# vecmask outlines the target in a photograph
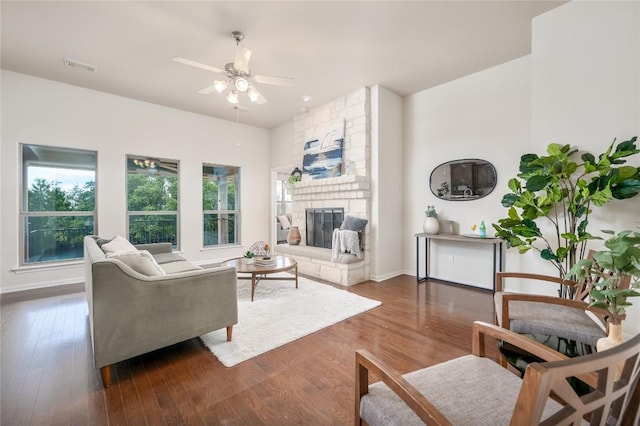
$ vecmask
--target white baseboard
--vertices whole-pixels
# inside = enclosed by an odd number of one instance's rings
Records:
[[[381,275],[370,275],[370,280],[377,282],[379,282],[396,277],[401,275],[405,275],[405,273],[401,271],[398,271],[394,272]]]
[[[31,290],[45,289],[53,287],[57,287],[76,284],[80,283],[84,283],[84,275],[79,277],[74,277],[58,280],[49,281],[43,282],[36,282],[24,284],[14,285],[4,288],[0,288],[0,294],[7,294]]]

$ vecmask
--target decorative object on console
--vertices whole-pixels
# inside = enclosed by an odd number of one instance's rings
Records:
[[[313,179],[341,176],[342,172],[343,151],[344,137],[344,120],[336,120],[324,126],[319,126],[315,129],[314,134],[319,134],[318,138],[307,141],[304,145],[303,168],[304,172],[308,173]]]
[[[485,197],[492,192],[496,185],[497,177],[496,171],[494,166],[486,160],[476,159],[464,159],[449,161],[439,165],[431,172],[429,185],[432,193],[437,197],[445,200],[456,201],[473,200]]]
[[[298,226],[291,226],[287,239],[288,244],[291,245],[299,245],[301,241],[301,234]]]
[[[612,231],[604,230],[602,232],[613,235],[605,241],[606,250],[598,251],[592,254],[591,258],[581,260],[569,271],[568,276],[580,279],[591,278],[591,288],[589,294],[591,302],[588,306],[606,309],[609,335],[599,340],[596,346],[599,352],[622,342],[622,336],[621,325],[626,313],[626,308],[631,305],[627,298],[640,296],[640,292],[636,291],[640,285],[640,233],[628,230],[622,231],[616,234]],[[624,277],[629,275],[632,279],[628,287],[624,283]]]
[[[423,223],[423,230],[425,234],[437,234],[439,231],[439,227],[438,216],[434,206],[427,206],[427,210],[425,211],[426,217]]]
[[[589,215],[593,206],[601,207],[613,199],[620,200],[635,197],[640,190],[640,168],[624,165],[624,159],[640,152],[636,147],[637,136],[617,144],[615,139],[597,159],[593,154],[584,152],[578,160],[578,149],[568,145],[548,144],[547,155],[525,154],[520,159],[519,174],[508,181],[509,192],[502,197],[502,205],[509,209],[507,216],[494,225],[497,237],[506,241],[509,247],[517,247],[521,254],[533,249],[539,253],[542,259],[550,261],[558,271],[560,278],[564,278],[578,260],[585,258],[588,241],[595,238],[587,230]],[[556,235],[544,235],[539,227],[541,223],[554,225]],[[559,287],[560,297],[571,298],[570,287]],[[559,242],[557,247],[550,246],[550,241]]]
[[[481,238],[486,238],[487,236],[486,230],[486,226],[484,221],[480,221],[479,228],[478,226],[479,232],[480,239]]]

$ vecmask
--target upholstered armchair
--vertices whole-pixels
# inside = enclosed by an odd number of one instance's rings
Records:
[[[574,358],[569,358],[541,344],[516,333],[487,323],[475,322],[473,326],[472,354],[416,371],[401,375],[368,351],[360,350],[356,352],[355,403],[355,424],[380,425],[481,425],[586,424],[599,425],[606,424],[633,425],[638,421],[640,362],[640,335],[610,350]],[[545,361],[529,364],[523,379],[486,357],[486,338],[498,339],[520,348]],[[579,397],[567,381],[567,377],[578,377],[593,389],[590,394]],[[369,385],[370,372],[382,381]],[[620,364],[621,375],[616,374]]]
[[[589,281],[581,283],[540,274],[505,272],[498,272],[496,275],[494,299],[497,325],[521,334],[540,334],[572,340],[595,348],[598,339],[606,336],[607,312],[603,309],[589,307],[588,295],[592,285]],[[539,294],[529,294],[509,292],[506,288],[507,281],[512,279],[525,280],[533,284],[537,287],[566,285],[575,287],[574,298],[569,299]],[[621,284],[624,288],[629,286],[630,277],[626,276]]]

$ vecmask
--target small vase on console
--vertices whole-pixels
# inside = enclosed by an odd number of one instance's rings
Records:
[[[425,234],[437,234],[439,231],[439,226],[438,215],[436,211],[434,206],[427,206],[427,210],[425,211],[426,217],[423,223],[423,230]]]
[[[423,229],[424,233],[432,235],[433,234],[437,234],[439,231],[439,222],[437,218],[431,217],[426,217],[423,223]]]
[[[301,240],[301,235],[298,226],[291,226],[290,229],[287,239],[288,244],[291,245],[299,245]]]

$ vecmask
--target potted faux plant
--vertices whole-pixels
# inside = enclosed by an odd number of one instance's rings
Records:
[[[578,261],[574,267],[569,271],[568,275],[579,280],[589,277],[593,278],[592,287],[589,293],[591,302],[589,306],[601,308],[606,310],[609,333],[607,340],[600,340],[597,344],[598,351],[603,350],[622,341],[621,323],[626,313],[626,308],[631,305],[627,298],[640,296],[638,289],[640,285],[640,232],[625,230],[616,234],[612,231],[601,231],[612,236],[605,241],[605,250],[595,252],[591,259],[585,259]],[[630,276],[631,280],[628,288],[621,286],[621,280],[625,274]]]
[[[255,254],[251,251],[249,249],[244,255],[245,262],[246,264],[250,264],[254,263],[255,259],[254,258]]]
[[[427,206],[427,210],[425,211],[426,217],[423,224],[423,230],[425,234],[437,234],[439,231],[439,226],[438,215],[435,207],[430,205],[431,206]]]
[[[503,196],[502,205],[508,209],[508,216],[493,224],[497,237],[506,241],[508,247],[516,247],[521,254],[533,249],[539,253],[541,258],[550,261],[558,271],[560,278],[564,278],[577,261],[585,257],[588,241],[595,238],[588,232],[589,216],[594,206],[600,207],[613,199],[623,199],[635,197],[640,191],[640,167],[624,166],[625,158],[640,152],[636,147],[637,136],[617,144],[615,139],[597,159],[591,153],[583,153],[578,160],[578,150],[567,145],[549,144],[546,157],[527,153],[520,158],[520,174],[508,181],[510,192]],[[555,233],[544,235],[539,226],[546,223],[553,226]],[[559,292],[561,297],[573,297],[568,286],[562,286]]]

